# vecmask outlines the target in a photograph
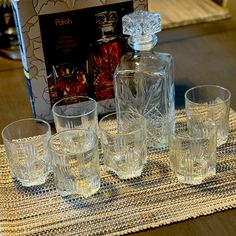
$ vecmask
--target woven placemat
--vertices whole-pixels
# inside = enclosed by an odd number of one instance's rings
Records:
[[[181,185],[169,167],[168,149],[150,151],[147,163],[141,177],[131,180],[121,181],[114,175],[105,171],[103,165],[101,165],[102,180],[102,186],[98,193],[86,199],[72,197],[62,198],[57,194],[52,177],[42,186],[27,188],[23,187],[15,180],[10,177],[4,149],[0,145],[0,231],[5,236],[24,235],[120,235],[125,234],[189,219],[236,207],[236,113],[231,110],[230,117],[230,133],[228,142],[217,149],[217,172],[216,176],[206,179],[201,185],[195,186]],[[178,118],[181,118],[183,112],[177,111]]]

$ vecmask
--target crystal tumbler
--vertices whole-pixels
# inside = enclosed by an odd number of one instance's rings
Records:
[[[137,113],[125,112],[121,112],[119,113],[113,113],[108,115],[104,117],[99,121],[99,125],[101,138],[101,142],[103,151],[104,159],[104,163],[108,170],[110,170],[114,172],[118,175],[120,179],[126,179],[136,177],[141,175],[147,156],[147,148],[146,125],[145,118]]]
[[[170,164],[172,169],[175,173],[179,181],[183,183],[190,184],[200,184],[207,176],[215,175],[216,171],[216,127],[215,123],[211,120],[199,121],[194,124],[198,127],[199,133],[192,133],[187,127],[186,120],[186,116],[184,121],[183,119],[178,121],[170,121],[168,128],[169,143],[170,159]]]
[[[55,123],[56,131],[59,132],[67,129],[80,128],[89,129],[93,129],[97,131],[98,124],[97,111],[97,102],[93,99],[89,97],[85,96],[74,96],[76,97],[71,97],[65,98],[61,100],[54,104],[52,108],[54,121]]]
[[[228,140],[229,118],[230,102],[231,94],[229,90],[225,88],[219,86],[213,85],[203,85],[201,86],[197,86],[190,89],[185,93],[185,106],[187,114],[189,128],[191,128],[192,132],[198,132],[198,129],[194,128],[197,126],[194,124],[200,120],[204,120],[208,118],[212,119],[216,124],[217,128],[217,147],[223,144]]]
[[[98,191],[100,187],[100,172],[99,165],[98,142],[97,137],[94,131],[90,130],[80,129],[72,129],[68,130],[62,131],[53,135],[49,141],[49,147],[51,155],[51,159],[55,182],[57,190],[61,196],[75,195],[79,195],[86,198],[90,196]]]
[[[20,181],[23,186],[30,186],[43,184],[46,180],[47,176],[49,172],[49,166],[48,149],[47,144],[49,139],[51,135],[51,129],[49,124],[45,121],[38,119],[28,118],[30,119],[25,119],[16,121],[8,125],[3,129],[2,134],[4,144],[12,177],[14,177]]]

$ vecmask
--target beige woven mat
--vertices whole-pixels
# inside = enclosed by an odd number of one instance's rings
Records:
[[[162,27],[163,29],[192,24],[207,22],[225,19],[230,17],[229,11],[221,7],[211,0],[148,0],[148,7],[150,11],[157,12],[161,13],[162,21]]]
[[[189,186],[179,183],[169,167],[168,150],[153,150],[149,155],[148,161],[141,177],[137,179],[122,181],[112,174],[105,172],[101,165],[102,181],[102,186],[98,193],[88,199],[74,198],[61,198],[57,193],[51,177],[45,185],[31,188],[24,188],[18,182],[11,179],[6,161],[6,155],[1,145],[0,148],[0,231],[4,236],[35,235],[84,235],[121,235],[125,234],[189,219],[236,207],[236,113],[231,112],[230,117],[230,134],[228,142],[218,149],[217,170],[216,176],[208,179],[202,184],[197,186]],[[181,118],[181,112],[178,112],[178,117]]]

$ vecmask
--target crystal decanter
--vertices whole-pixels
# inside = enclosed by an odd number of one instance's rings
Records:
[[[157,38],[156,33],[161,31],[160,15],[157,13],[153,13],[145,11],[137,11],[122,17],[123,34],[130,35],[128,39],[128,44],[134,51],[125,54],[122,58],[116,69],[114,76],[115,84],[115,98],[117,111],[129,111],[139,113],[145,117],[147,124],[148,146],[155,148],[164,147],[168,145],[167,122],[169,118],[174,117],[175,108],[174,105],[174,92],[173,69],[173,60],[171,54],[158,52],[154,47],[157,43]]]

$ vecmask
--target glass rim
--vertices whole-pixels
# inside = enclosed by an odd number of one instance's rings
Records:
[[[192,135],[188,134],[188,131],[184,131],[184,132],[180,134],[176,134],[176,132],[171,132],[171,137],[172,137],[171,139],[185,140],[190,141],[196,141],[207,140],[205,139],[210,140],[212,136],[215,136],[217,140],[217,129],[215,128],[211,130],[210,135],[209,135],[205,137],[191,136]]]
[[[97,101],[92,98],[88,96],[73,96],[69,97],[63,98],[59,100],[52,106],[52,111],[54,115],[55,113],[57,117],[68,118],[72,118],[85,116],[90,114],[97,110]],[[94,102],[95,105],[93,109],[92,110],[87,112],[83,114],[77,115],[62,115],[55,111],[55,110],[59,103],[61,103],[63,101],[70,100],[74,98],[74,99],[77,98],[84,98],[88,100],[86,101],[90,101]],[[70,104],[68,105],[73,105],[71,104]],[[74,104],[76,104],[75,102]]]
[[[94,146],[98,146],[98,137],[95,131],[91,129],[75,128],[73,129],[69,129],[63,130],[52,135],[51,136],[48,141],[48,146],[49,150],[50,150],[55,153],[60,154],[68,154],[68,152],[64,151],[60,151],[56,150],[53,148],[53,144],[52,143],[55,138],[60,136],[61,134],[69,132],[78,131],[89,132],[93,134],[94,134],[95,139]]]
[[[122,111],[120,112],[113,112],[108,114],[101,118],[99,122],[98,121],[98,126],[101,130],[109,135],[110,135],[110,131],[108,131],[102,128],[100,125],[102,122],[104,120],[110,116],[112,116],[116,115],[120,113],[126,113],[138,115],[136,116],[141,119],[145,122],[145,119],[141,114],[127,111]],[[126,135],[128,135],[139,132],[139,131],[141,127],[140,127],[135,130],[133,130],[129,132],[116,133],[115,136],[118,137]],[[146,126],[145,123],[144,126]]]
[[[187,115],[188,114],[184,113],[184,119],[186,119],[183,123],[185,123],[186,127],[186,130],[181,133],[182,134],[177,134],[177,131],[176,124],[181,122],[177,120],[177,117],[176,117],[169,119],[167,123],[168,123],[167,127],[168,131],[168,135],[170,134],[171,136],[176,138],[180,140],[195,140],[210,139],[207,137],[199,137],[195,136],[195,137],[189,135],[188,132],[189,129],[187,124]],[[209,127],[211,125],[209,128],[211,135],[209,136],[215,135],[217,138],[217,128],[216,124],[214,120],[208,117],[206,121],[209,123]],[[197,116],[196,114],[195,116]]]
[[[10,123],[4,127],[1,133],[1,135],[4,141],[5,140],[6,140],[11,143],[19,143],[17,144],[25,143],[25,141],[18,141],[10,140],[10,139],[5,137],[4,133],[7,129],[13,125],[27,121],[32,121],[37,122],[37,121],[42,123],[47,126],[47,131],[44,133],[39,135],[42,136],[43,137],[48,135],[48,133],[51,133],[51,128],[50,124],[46,121],[38,118],[25,118],[23,119],[16,120]],[[37,136],[38,136],[38,135],[34,135]],[[18,140],[17,138],[16,140]]]
[[[197,105],[204,105],[201,103],[195,102],[188,98],[188,94],[192,91],[196,89],[212,87],[212,88],[216,88],[220,89],[224,91],[228,94],[227,98],[216,104],[206,104],[209,106],[218,106],[220,104],[227,102],[231,99],[231,94],[230,90],[226,88],[219,85],[198,85],[196,86],[195,86],[187,90],[184,95],[185,101],[187,100],[190,103]]]

